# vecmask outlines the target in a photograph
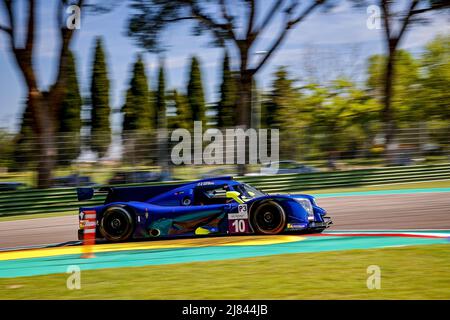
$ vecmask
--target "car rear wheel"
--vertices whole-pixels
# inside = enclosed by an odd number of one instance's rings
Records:
[[[105,238],[110,241],[115,242],[125,241],[129,239],[133,231],[134,225],[133,220],[131,215],[124,207],[110,207],[104,212],[103,217],[100,223],[100,231]]]
[[[255,209],[251,216],[252,225],[256,233],[269,235],[278,234],[285,230],[286,222],[286,215],[284,209],[277,203],[273,201],[269,201],[261,204]]]

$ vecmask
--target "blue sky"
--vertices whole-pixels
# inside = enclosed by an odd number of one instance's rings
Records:
[[[366,26],[367,14],[365,9],[356,10],[350,7],[347,1],[325,14],[317,11],[290,33],[286,41],[257,76],[259,87],[268,88],[272,80],[271,76],[277,66],[286,65],[294,78],[303,79],[307,74],[307,66],[318,70],[322,76],[332,78],[341,71],[349,75],[355,76],[355,80],[361,80],[364,74],[364,64],[368,56],[383,52],[382,37],[382,30],[369,30]],[[118,108],[123,104],[125,91],[128,85],[131,65],[137,53],[142,51],[125,34],[128,9],[124,0],[121,5],[108,14],[83,16],[80,29],[71,46],[77,59],[80,84],[84,93],[88,93],[93,44],[96,36],[102,36],[105,42],[111,82],[111,102],[113,108]],[[207,100],[211,102],[216,101],[221,75],[222,50],[208,46],[208,36],[196,37],[190,36],[190,26],[188,22],[170,28],[164,35],[165,42],[169,44],[169,49],[164,55],[167,72],[167,88],[184,89],[187,77],[190,57],[194,55],[198,56],[202,64],[203,78]],[[16,131],[23,108],[23,103],[26,92],[12,55],[7,48],[7,36],[0,32],[0,127]],[[57,44],[54,16],[56,0],[40,1],[38,35],[34,62],[42,89],[47,88],[51,83],[55,73],[55,66],[52,62]],[[448,33],[450,29],[449,19],[441,15],[434,18],[432,23],[412,29],[404,40],[402,47],[419,53],[423,45],[438,34]],[[150,86],[154,87],[159,57],[153,54],[145,54]],[[280,19],[276,18],[259,43],[257,50],[265,50]],[[117,128],[120,119],[115,116],[112,121]],[[4,13],[1,7],[0,22],[4,23]]]

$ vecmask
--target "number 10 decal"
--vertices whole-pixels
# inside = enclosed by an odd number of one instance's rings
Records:
[[[246,231],[246,220],[234,220],[231,224],[234,230],[232,230],[236,233],[245,233]]]
[[[248,224],[248,219],[230,219],[229,222],[229,232],[233,234],[240,233],[250,233],[249,222]]]
[[[238,213],[232,213],[228,214],[228,219],[229,223],[228,226],[229,232],[233,234],[240,233],[249,233],[250,231],[248,219],[247,205],[245,204],[240,204],[238,208]]]

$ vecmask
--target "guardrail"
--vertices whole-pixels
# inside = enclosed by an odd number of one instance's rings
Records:
[[[324,172],[305,174],[290,174],[267,176],[256,176],[237,178],[237,180],[251,184],[269,193],[286,192],[296,192],[313,189],[344,187],[352,187],[368,185],[426,181],[450,179],[450,164],[442,164],[438,165],[425,165],[402,167],[395,167],[364,169],[348,171]],[[104,199],[104,195],[95,195],[93,199],[81,202],[77,201],[75,188],[62,188],[58,189],[47,189],[43,190],[35,189],[0,192],[0,216],[47,213],[66,212],[72,211],[76,213],[79,207],[101,204]],[[162,184],[161,181],[145,185],[155,185]],[[180,181],[167,183],[177,183]]]

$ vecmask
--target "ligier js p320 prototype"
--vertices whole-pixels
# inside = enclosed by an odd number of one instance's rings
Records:
[[[108,193],[104,205],[88,208],[82,207],[79,211],[79,239],[83,239],[83,229],[87,222],[86,213],[96,211],[96,238],[117,242],[133,239],[205,235],[263,234],[272,235],[291,232],[321,232],[332,223],[330,218],[326,217],[326,211],[318,206],[314,198],[309,195],[268,195],[249,185],[233,180],[230,176],[174,185],[127,187],[108,187],[99,190]],[[92,198],[95,191],[91,188],[79,188],[77,197],[80,201]]]

